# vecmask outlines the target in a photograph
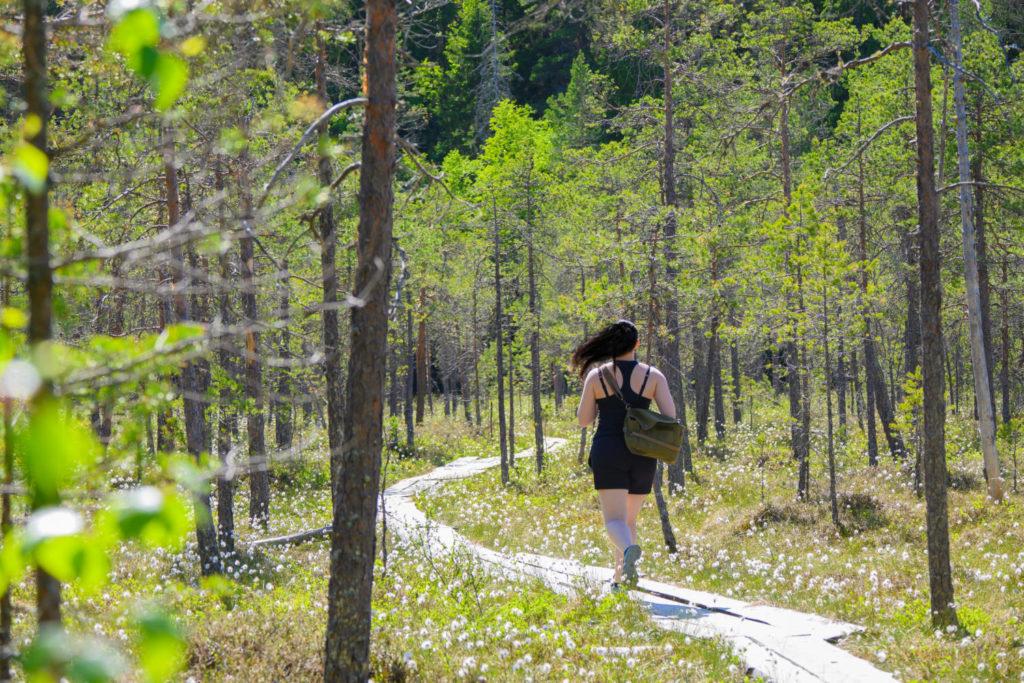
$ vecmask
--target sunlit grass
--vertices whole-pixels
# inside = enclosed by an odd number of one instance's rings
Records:
[[[951,419],[948,438],[952,488],[949,493],[954,579],[963,631],[936,634],[929,624],[924,501],[915,495],[911,466],[888,458],[883,439],[881,464],[869,469],[860,432],[837,451],[838,486],[843,534],[833,527],[829,513],[824,434],[814,434],[811,501],[796,501],[796,465],[787,451],[786,407],[763,396],[753,421],[730,427],[724,443],[714,450],[722,457],[697,456],[697,479],[688,478],[684,493],[669,497],[670,513],[680,547],[670,556],[663,543],[652,499],[641,518],[640,531],[646,550],[641,571],[652,577],[755,602],[764,602],[827,615],[866,626],[865,632],[847,640],[843,646],[905,679],[954,680],[1019,678],[1024,670],[1024,627],[1020,621],[1024,603],[1024,512],[1019,495],[998,506],[987,501],[971,425],[965,420]],[[608,564],[610,555],[588,468],[577,463],[578,442],[572,441],[539,477],[528,463],[515,467],[511,486],[504,488],[493,470],[420,497],[421,507],[473,538],[500,549],[569,557],[592,564]],[[767,455],[763,469],[756,464]]]

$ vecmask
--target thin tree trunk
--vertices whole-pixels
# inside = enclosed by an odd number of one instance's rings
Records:
[[[508,418],[509,464],[514,467],[516,450],[515,441],[515,371],[513,352],[513,341],[511,333],[508,348],[508,381],[509,397]]]
[[[247,409],[247,432],[249,444],[249,461],[248,470],[250,486],[249,516],[252,523],[265,530],[269,522],[270,492],[264,429],[264,395],[262,383],[262,363],[260,358],[259,335],[256,328],[258,319],[256,269],[253,235],[254,221],[248,183],[248,159],[243,158],[239,164],[238,183],[241,194],[240,200],[244,230],[243,236],[239,241],[242,284],[241,292],[242,320],[245,335],[244,370],[246,393],[249,405]]]
[[[278,379],[274,405],[275,439],[276,447],[280,450],[291,450],[293,439],[293,411],[290,361],[292,357],[290,348],[291,344],[290,323],[290,274],[286,256],[281,263],[282,272],[279,287],[279,311],[278,316],[281,326],[278,349],[278,355],[282,365],[277,369]]]
[[[829,475],[829,494],[831,515],[833,523],[837,529],[841,529],[838,507],[833,424],[832,396],[830,383],[826,380],[827,447]],[[822,307],[823,311],[824,335],[823,346],[824,354],[825,378],[829,377],[831,373],[830,340],[828,293],[826,288],[823,292],[823,300]]]
[[[921,331],[920,325],[918,275],[917,271],[917,250],[914,237],[905,232],[902,237],[906,268],[907,315],[905,323],[904,336],[904,355],[903,372],[905,376],[912,374],[919,367],[920,344]]]
[[[341,337],[338,307],[338,270],[336,261],[337,229],[332,205],[329,201],[319,212],[318,218],[321,249],[322,309],[322,338],[324,350],[323,368],[325,379],[329,457],[332,464],[340,455],[343,444],[344,392],[341,353]],[[318,53],[315,68],[315,77],[318,94],[323,101],[327,102],[326,71],[326,50],[321,31],[317,30]],[[320,186],[329,186],[333,181],[330,157],[319,154],[317,162],[317,175]],[[333,479],[335,472],[332,466],[332,499],[336,505],[337,500],[334,496],[339,484]],[[327,134],[326,122],[319,132],[322,136]]]
[[[716,436],[719,440],[725,438],[726,428],[726,421],[724,403],[724,390],[722,377],[721,346],[721,339],[717,331],[711,341],[714,348],[714,362],[712,370],[712,374],[714,401],[714,423]]]
[[[939,628],[957,624],[951,575],[946,486],[947,478],[944,431],[945,407],[941,361],[943,348],[941,320],[942,304],[941,262],[938,217],[938,199],[934,176],[933,127],[929,40],[930,9],[928,0],[915,0],[913,8],[913,47],[916,103],[917,169],[917,187],[920,240],[923,418],[923,444],[922,451],[926,504],[926,524],[932,623]]]
[[[675,286],[678,275],[677,250],[677,224],[676,209],[678,204],[676,190],[674,122],[674,96],[671,52],[672,36],[671,5],[669,0],[664,1],[662,61],[664,80],[663,104],[664,110],[662,200],[667,209],[664,226],[664,246],[666,293],[664,302],[665,334],[659,336],[659,362],[674,402],[680,406],[684,399],[683,373],[681,365],[679,309]],[[687,437],[675,461],[668,468],[668,492],[682,491],[685,485],[685,461],[689,456],[683,453],[689,449],[689,441]],[[620,257],[620,270],[624,266]]]
[[[742,420],[742,405],[741,382],[740,366],[737,342],[734,338],[730,343],[731,378],[732,382],[732,418],[734,425],[738,425]]]
[[[539,474],[543,469],[544,461],[544,448],[543,421],[541,401],[540,333],[540,308],[536,280],[536,255],[534,245],[535,233],[533,223],[533,210],[532,176],[527,179],[527,200],[526,221],[528,234],[527,241],[528,301],[530,316],[530,335],[531,395],[533,417],[536,467]]]
[[[996,411],[996,406],[993,377],[995,365],[992,341],[993,337],[991,318],[991,289],[988,262],[988,234],[984,208],[985,186],[981,184],[973,185],[975,240],[977,258],[978,280],[984,346],[992,406],[993,422]],[[982,137],[983,131],[984,91],[980,89],[975,110],[976,129],[975,134],[976,148],[970,175],[971,179],[978,184],[984,182]],[[958,108],[958,125],[961,112]],[[966,110],[962,112],[966,120]],[[958,72],[963,77],[962,70]],[[961,192],[965,189],[961,185]]]
[[[393,180],[395,154],[396,82],[395,42],[397,23],[396,0],[366,0],[365,87],[368,100],[363,129],[359,199],[360,215],[357,236],[357,262],[354,291],[366,292],[364,305],[351,308],[351,335],[343,448],[331,462],[336,487],[331,543],[331,556],[324,679],[332,683],[365,681],[370,675],[371,604],[382,441],[383,401],[388,324],[388,298],[391,269]]]
[[[677,552],[677,541],[674,532],[672,528],[668,509],[663,492],[663,475],[664,465],[660,460],[656,466],[656,472],[654,490],[656,505],[658,511],[660,524],[667,551],[673,554]]]
[[[182,397],[187,449],[198,464],[208,447],[208,425],[205,400],[205,393],[199,373],[200,369],[197,361],[185,360],[178,379]],[[216,530],[211,517],[210,494],[205,492],[192,494],[200,568],[203,575],[210,575],[222,571]],[[168,230],[173,229],[180,220],[179,183],[175,157],[173,133],[169,127],[164,127],[162,144],[164,160],[164,196],[167,209]],[[177,321],[183,322],[193,320],[188,291],[190,285],[181,246],[175,246],[171,251],[174,272],[173,295],[174,315]]]
[[[508,485],[510,480],[509,473],[509,460],[510,452],[506,437],[507,429],[506,420],[504,386],[505,376],[503,342],[503,325],[501,271],[501,250],[500,235],[496,204],[496,200],[492,195],[493,227],[493,251],[494,273],[495,303],[495,321],[497,392],[499,435],[501,466],[501,480],[503,485]]]
[[[50,340],[52,332],[52,290],[53,280],[50,262],[49,237],[49,179],[45,178],[41,189],[27,191],[25,212],[26,228],[25,248],[29,315],[27,340],[30,348]],[[24,67],[24,90],[27,115],[37,117],[40,124],[38,130],[26,141],[48,156],[47,129],[50,111],[47,89],[47,81],[45,12],[48,3],[43,0],[23,0],[22,46]],[[37,617],[40,624],[61,623],[61,587],[59,582],[42,568],[36,568]],[[33,399],[29,409],[35,410],[51,400],[51,388],[45,383]],[[59,502],[55,500],[43,500],[34,495],[30,506],[35,509]]]
[[[406,447],[411,453],[414,449],[415,431],[415,419],[414,412],[416,364],[416,353],[414,348],[413,321],[413,307],[411,291],[407,288],[405,292],[405,300],[406,316],[405,325],[406,365],[404,387],[404,399],[403,408],[406,436]]]
[[[425,414],[425,398],[431,389],[428,384],[426,355],[427,351],[426,342],[426,295],[425,288],[420,287],[419,302],[420,307],[418,318],[416,357],[416,425],[422,425]]]
[[[1010,345],[1009,320],[1010,314],[1008,296],[1008,278],[1007,265],[1008,257],[1004,254],[1001,263],[1001,287],[1000,292],[1001,336],[1000,390],[1001,398],[1002,420],[1004,425],[1009,423],[1012,417],[1011,410],[1010,367]]]
[[[959,179],[959,193],[967,302],[973,375],[978,414],[979,430],[989,495],[994,500],[1002,500],[1003,488],[995,439],[994,399],[992,395],[990,362],[991,352],[986,346],[987,332],[985,328],[984,312],[979,283],[979,258],[975,242],[974,208],[972,202],[970,162],[968,146],[962,47],[959,11],[959,0],[949,0],[950,35],[953,51],[954,104],[957,116],[956,131]]]
[[[234,459],[232,455],[232,442],[238,440],[238,420],[231,389],[226,385],[220,388],[217,448],[222,470],[216,479],[217,497],[218,538],[222,554],[231,556],[235,551],[233,503],[234,499]],[[229,255],[225,253],[220,257],[221,273],[221,288],[218,295],[220,322],[222,326],[228,326],[234,322],[229,303],[229,283],[237,280],[231,268]],[[222,345],[218,353],[218,360],[225,374],[233,381],[237,381],[239,373],[237,363],[232,357],[226,345]],[[223,193],[224,187],[221,160],[218,157],[215,168],[215,187],[219,195]],[[226,232],[225,205],[223,199],[218,204],[218,219],[222,232]]]

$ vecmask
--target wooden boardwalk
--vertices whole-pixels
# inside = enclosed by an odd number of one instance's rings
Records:
[[[753,604],[721,596],[642,578],[630,595],[646,605],[658,626],[697,637],[720,638],[729,643],[745,664],[749,673],[780,683],[822,681],[841,683],[896,681],[894,677],[836,646],[836,641],[862,628],[855,625],[778,607]],[[612,575],[612,569],[586,565],[570,560],[524,553],[504,554],[470,541],[450,527],[430,520],[414,505],[413,496],[451,481],[475,475],[500,464],[499,457],[482,458],[469,457],[456,460],[427,474],[401,481],[385,490],[382,500],[389,528],[403,536],[417,539],[435,552],[448,553],[458,550],[467,552],[512,578],[534,577],[560,593],[571,593],[590,586],[607,585]],[[565,439],[547,439],[545,448],[553,451],[565,444]],[[516,459],[531,457],[532,448],[515,455]]]

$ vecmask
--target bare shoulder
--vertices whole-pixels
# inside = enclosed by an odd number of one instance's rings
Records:
[[[652,365],[649,365],[649,371],[644,371],[649,373],[645,395],[648,391],[652,391],[652,397],[659,387],[668,385],[667,384],[665,377],[661,371],[656,367]]]
[[[665,378],[664,374],[654,365],[648,365],[649,371],[650,378],[664,380]]]

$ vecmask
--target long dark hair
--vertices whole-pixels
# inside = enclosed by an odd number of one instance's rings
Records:
[[[631,321],[623,319],[609,325],[579,345],[572,354],[571,363],[572,367],[577,370],[581,378],[585,376],[590,367],[596,363],[630,352],[635,348],[638,338],[638,329]]]

